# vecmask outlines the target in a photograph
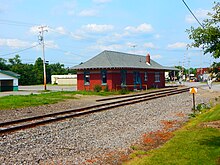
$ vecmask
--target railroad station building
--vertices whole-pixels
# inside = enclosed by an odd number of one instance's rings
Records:
[[[21,76],[18,74],[10,71],[0,70],[0,92],[7,91],[17,91],[18,89],[18,78]]]
[[[93,90],[96,85],[100,85],[104,90],[107,86],[109,90],[119,90],[123,88],[130,90],[140,90],[150,88],[161,88],[165,87],[165,71],[178,71],[178,69],[163,66],[151,59],[149,53],[145,56],[125,53],[113,51],[109,51],[105,50],[96,56],[91,59],[72,68],[73,69],[77,70],[77,90]]]

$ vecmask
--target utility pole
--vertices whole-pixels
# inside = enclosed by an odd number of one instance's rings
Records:
[[[189,78],[189,83],[190,81],[190,57],[188,57],[188,68],[189,68],[188,72]]]
[[[43,65],[44,79],[44,90],[47,90],[46,83],[46,72],[45,57],[45,52],[44,48],[45,50],[44,37],[44,32],[45,32],[49,31],[45,28],[47,28],[47,26],[40,26],[38,27],[39,31],[39,42],[42,46],[43,61]]]

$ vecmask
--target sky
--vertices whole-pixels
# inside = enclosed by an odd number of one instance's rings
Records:
[[[185,31],[191,27],[198,27],[199,25],[181,0],[87,0],[8,0],[0,0],[0,58],[8,59],[13,57],[17,54],[19,54],[23,63],[34,64],[37,58],[43,58],[42,47],[39,43],[39,26],[44,26],[45,58],[50,64],[57,63],[64,64],[65,67],[72,67],[80,63],[88,60],[105,50],[109,50],[142,55],[150,54],[151,58],[160,64],[166,66],[175,66],[180,65],[187,68],[192,67],[194,68],[207,67],[214,61],[218,62],[210,54],[204,55],[201,49],[187,48],[188,44],[193,43],[188,38],[188,33]],[[214,0],[184,0],[188,5],[199,20],[201,21],[207,18],[207,13],[212,11]]]

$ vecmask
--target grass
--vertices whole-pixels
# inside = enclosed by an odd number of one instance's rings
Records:
[[[121,93],[119,92],[106,92],[102,91],[98,92],[88,91],[70,91],[50,92],[48,91],[44,92],[44,91],[40,94],[23,95],[19,95],[13,96],[12,95],[8,96],[0,97],[0,110],[5,110],[19,108],[26,107],[43,105],[48,104],[54,104],[67,99],[76,99],[75,95],[77,94],[86,95],[96,95],[103,96],[116,95]]]
[[[207,127],[202,126],[202,123],[207,122],[220,120],[220,103],[212,109],[207,111],[193,119],[185,126],[179,130],[174,133],[174,137],[164,145],[161,147],[147,152],[143,158],[143,156],[135,157],[130,161],[124,164],[133,165],[142,165],[169,164],[181,165],[190,164],[198,164],[211,165],[220,164],[220,130],[215,128]]]

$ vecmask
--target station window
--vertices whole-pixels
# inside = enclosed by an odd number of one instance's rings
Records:
[[[134,84],[140,84],[141,83],[140,72],[136,71],[134,73]]]
[[[84,84],[86,85],[90,85],[90,72],[89,71],[85,71],[84,74]]]
[[[155,72],[155,82],[160,82],[160,72]]]
[[[107,84],[107,71],[103,70],[101,72],[102,84],[105,84],[103,85]]]
[[[121,86],[125,86],[126,84],[126,70],[121,70]]]
[[[144,72],[144,81],[147,81],[148,80],[147,73],[148,72]]]

